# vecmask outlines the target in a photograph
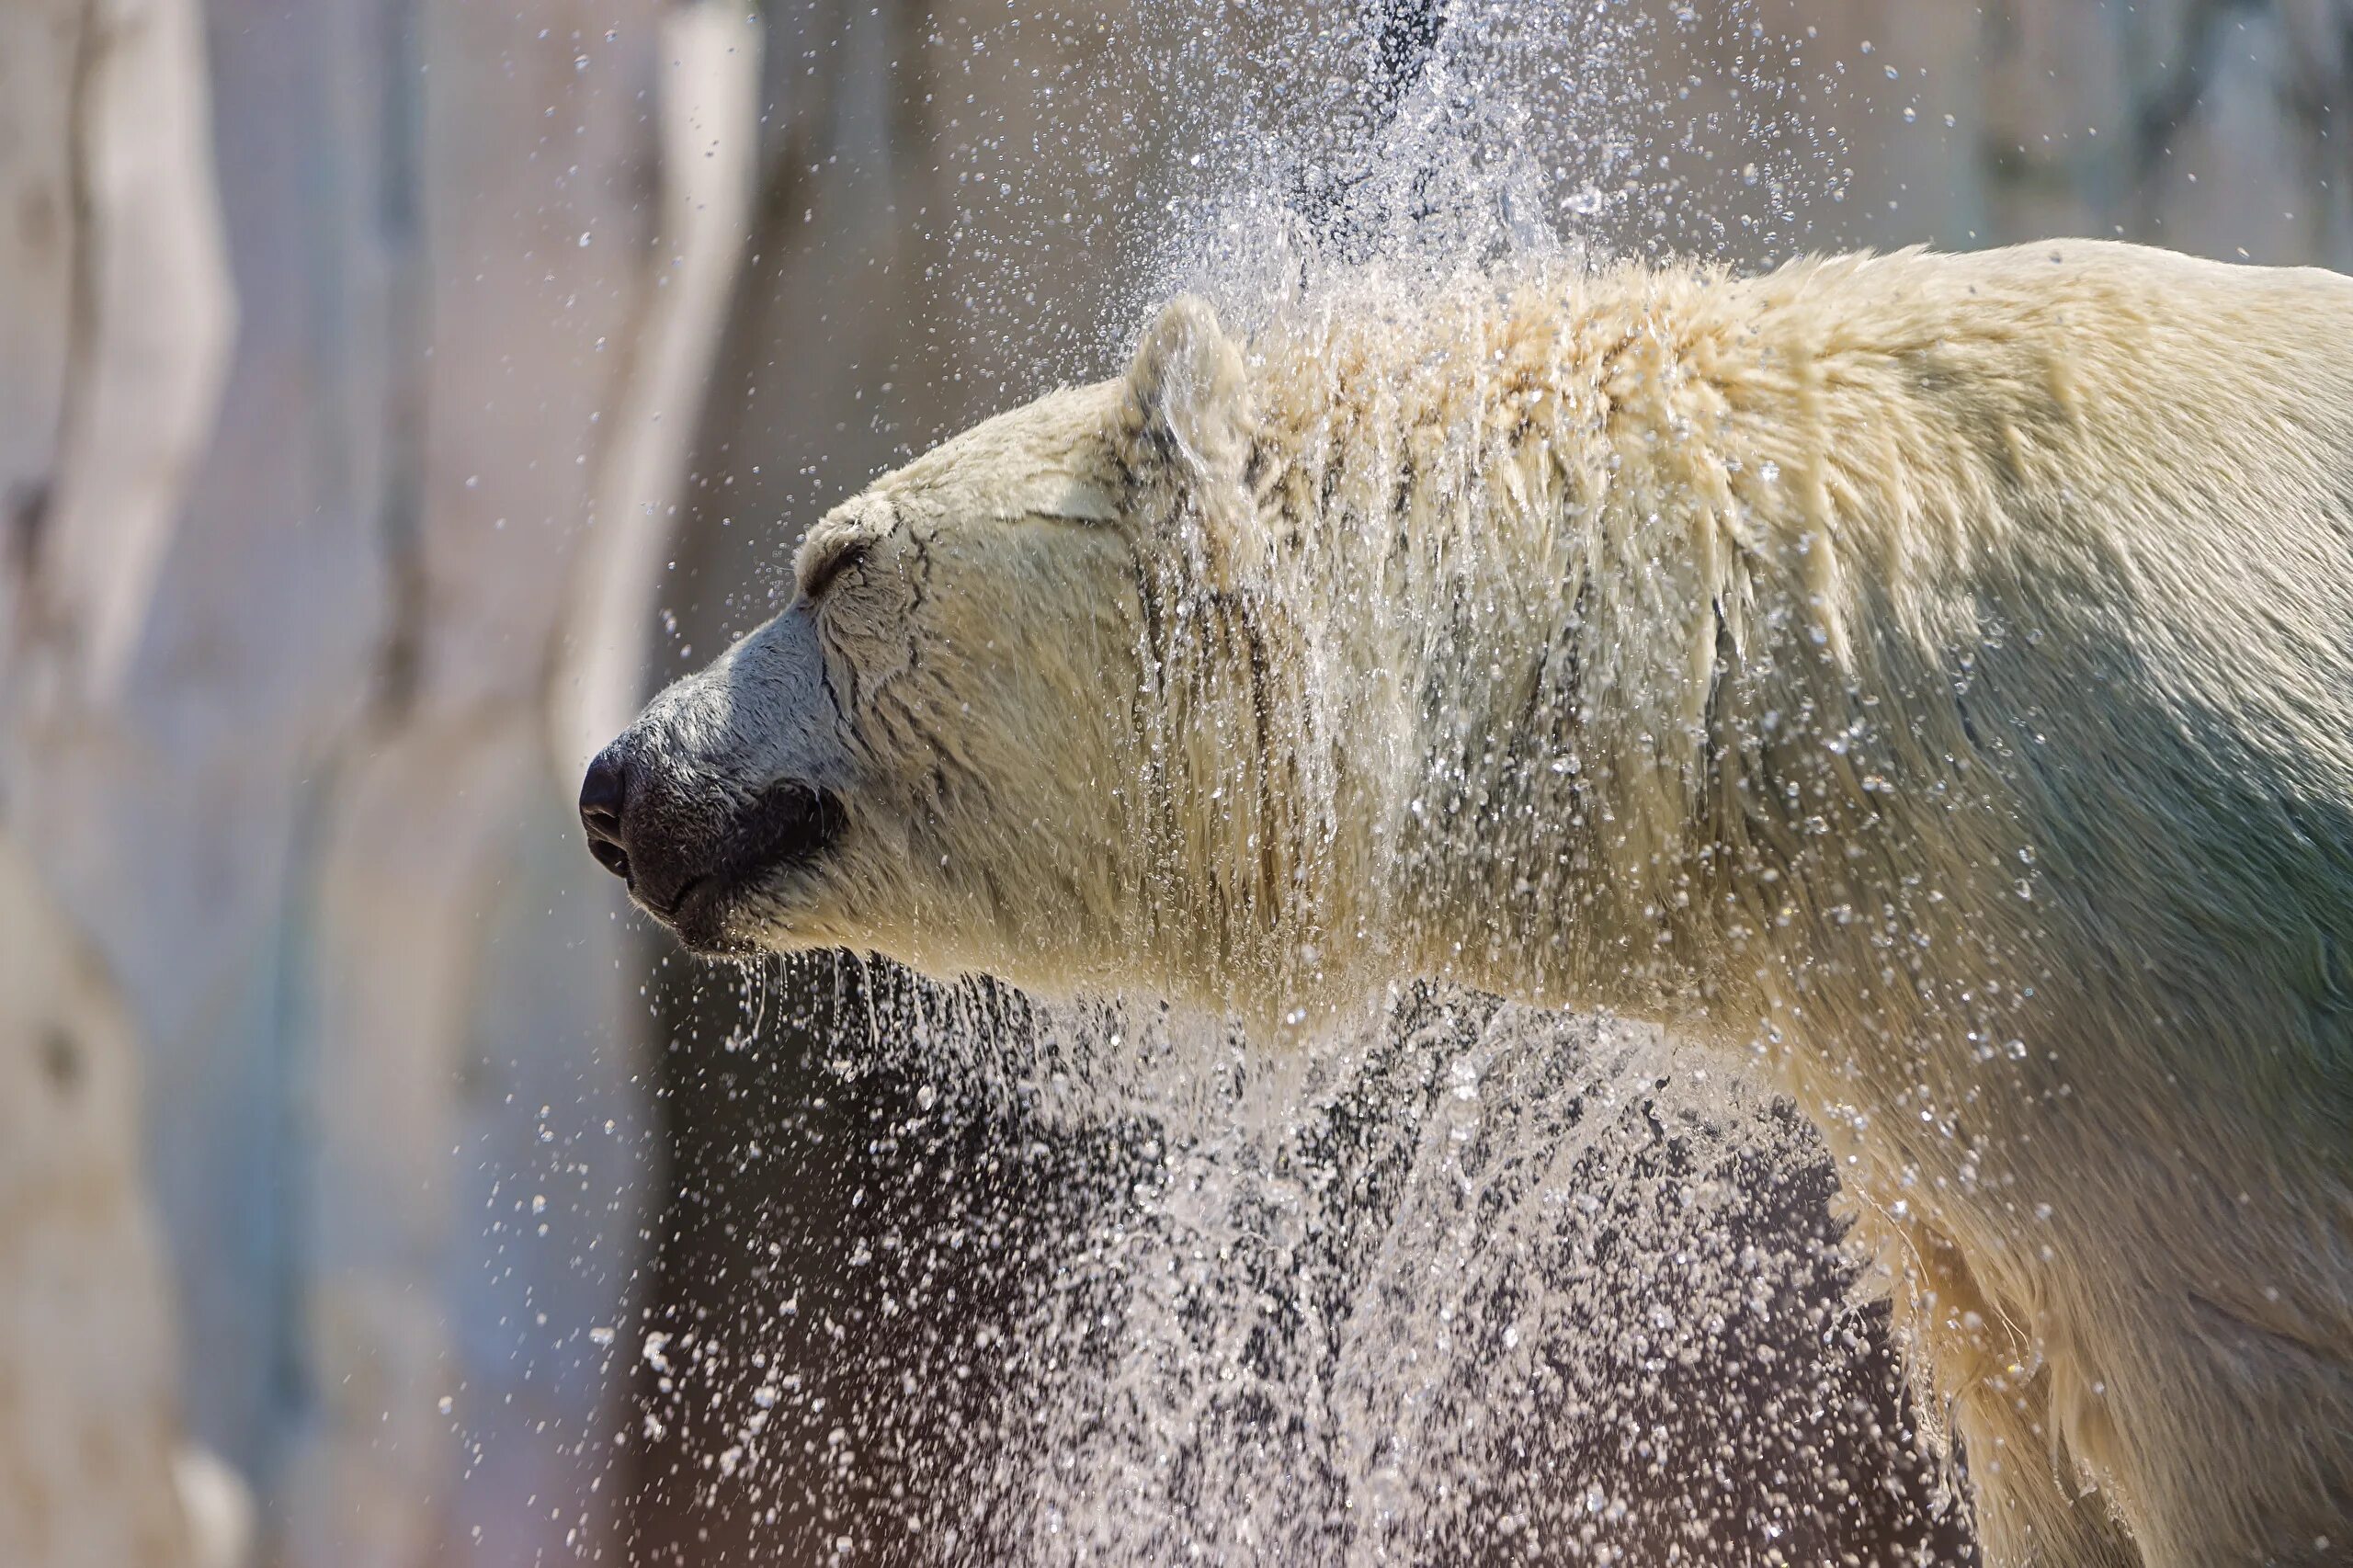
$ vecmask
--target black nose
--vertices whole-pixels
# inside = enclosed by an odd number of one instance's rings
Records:
[[[579,796],[579,811],[591,855],[608,870],[626,879],[630,874],[630,861],[622,833],[622,813],[626,802],[627,784],[625,769],[609,747],[590,764]]]

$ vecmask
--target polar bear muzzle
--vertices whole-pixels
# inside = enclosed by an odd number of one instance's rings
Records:
[[[592,764],[581,786],[581,824],[597,863],[628,882],[631,897],[697,952],[745,953],[781,911],[803,909],[853,830],[844,798],[857,798],[857,774],[837,732],[837,714],[806,605],[794,605],[700,670],[666,687]]]
[[[813,863],[838,841],[846,818],[840,800],[830,790],[798,779],[780,779],[741,802],[678,800],[624,735],[592,761],[583,783],[578,808],[592,856],[608,870],[625,880],[635,901],[674,929],[689,947],[709,952],[733,950],[745,944],[727,931],[727,913],[742,895],[788,868]]]
[[[745,637],[717,661],[667,687],[588,767],[577,804],[589,851],[602,866],[626,881],[635,902],[673,929],[688,948],[710,955],[749,952],[779,921],[805,915],[846,844],[858,837],[847,801],[859,798],[858,773],[845,744],[808,606],[800,603]]]

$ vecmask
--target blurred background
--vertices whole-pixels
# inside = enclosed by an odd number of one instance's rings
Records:
[[[1017,997],[934,994],[847,959],[746,976],[673,957],[582,851],[572,805],[581,766],[651,689],[771,613],[800,528],[883,466],[1058,381],[1110,374],[1151,301],[1248,244],[1269,205],[1344,238],[1390,116],[1469,122],[1468,157],[1517,156],[1518,219],[1591,248],[1766,262],[1812,248],[2119,235],[2227,258],[2353,267],[2353,0],[1754,0],[1754,4],[1438,5],[1435,78],[1402,105],[1381,86],[1387,6],[651,0],[11,0],[0,9],[0,1562],[29,1568],[979,1561],[1064,1555],[1039,1487],[1004,1478],[1007,1420],[1086,1339],[1012,1341],[1114,1314],[1033,1310],[1074,1278],[1071,1205],[1118,1208],[1155,1134],[950,1096],[880,1035],[1030,1030]],[[1708,1487],[1810,1524],[1807,1548],[1961,1560],[1969,1549],[1915,1442],[1744,1446],[1742,1401],[1833,1389],[1865,1415],[1837,1430],[1905,1426],[1876,1317],[1839,1302],[1823,1174],[1798,1150],[1795,1178],[1756,1182],[1727,1233],[1782,1256],[1783,1324],[1668,1376],[1671,1394],[1722,1407]],[[1677,1494],[1688,1473],[1562,1418],[1480,1463]],[[1152,1505],[1188,1521],[1137,1561],[1254,1555],[1177,1483]],[[1274,1410],[1261,1481],[1284,1507],[1317,1494]],[[1406,1555],[1461,1562],[1565,1551],[1441,1531]],[[1665,1537],[1631,1543],[1631,1561],[1677,1561]]]

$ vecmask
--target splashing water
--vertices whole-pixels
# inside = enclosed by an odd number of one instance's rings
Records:
[[[1563,1017],[1425,988],[1394,998],[1376,1025],[1270,1051],[1202,1021],[1127,1006],[1041,1009],[988,985],[942,990],[845,960],[778,989],[834,991],[834,1006],[801,1022],[825,1047],[836,1092],[896,1108],[853,1128],[850,1151],[801,1104],[774,1106],[747,1160],[759,1187],[793,1195],[759,1222],[774,1268],[755,1320],[658,1332],[641,1349],[656,1386],[647,1436],[686,1422],[705,1453],[699,1506],[776,1523],[801,1511],[831,1518],[819,1540],[838,1556],[950,1562],[1834,1562],[1857,1546],[1915,1543],[1924,1562],[1953,1560],[1949,1478],[1904,1416],[1872,1311],[1851,1304],[1824,1205],[1829,1178],[1809,1129],[1707,1060],[1640,1025]],[[810,1196],[836,1208],[847,1251],[811,1254]],[[748,1562],[784,1560],[805,1533],[754,1528]]]
[[[1830,1304],[1836,1279],[1821,1229],[1791,1223],[1824,1198],[1802,1130],[1644,1028],[1559,1018],[1475,998],[1405,1002],[1370,1051],[1274,1067],[1275,1084],[1254,1082],[1243,1050],[1227,1057],[1213,1102],[1158,1108],[1156,1159],[1124,1203],[1095,1215],[1067,1270],[1089,1288],[1039,1303],[1028,1341],[1063,1356],[1096,1322],[1115,1322],[1028,1412],[1045,1465],[995,1478],[1027,1485],[1011,1554],[1038,1561],[1481,1561],[1495,1558],[1719,1562],[1794,1550],[1817,1554],[1868,1532],[1886,1501],[1859,1498],[1859,1484],[1890,1480],[1878,1445],[1860,1466],[1842,1462],[1862,1411],[1883,1419],[1887,1394],[1821,1346],[1859,1346],[1861,1324]],[[1752,1493],[1760,1451],[1813,1473],[1778,1499]],[[1823,1361],[1820,1382],[1786,1389],[1773,1364],[1790,1355]],[[1933,1480],[1904,1471],[1904,1507],[1934,1507]]]
[[[770,1012],[818,1053],[843,1102],[771,1102],[729,1174],[781,1198],[739,1222],[765,1239],[748,1320],[666,1325],[642,1339],[647,1439],[693,1432],[698,1506],[751,1521],[752,1562],[831,1555],[969,1562],[1551,1562],[1728,1563],[1952,1559],[1959,1546],[1947,1463],[1906,1420],[1874,1309],[1850,1301],[1820,1145],[1784,1107],[1653,1030],[1415,986],[1378,1002],[1355,1024],[1273,1047],[1139,1001],[1045,1010],[987,984],[941,990],[847,959],[747,977],[752,1035]],[[1813,242],[1804,214],[1837,176],[1801,92],[1802,42],[1768,36],[1746,11],[1454,0],[1423,64],[1381,90],[1381,9],[1261,16],[1204,2],[1154,9],[1128,71],[1231,89],[1162,105],[1183,158],[1163,203],[1158,257],[1098,335],[1108,350],[1153,301],[1182,287],[1206,292],[1239,330],[1370,278],[1408,292],[1470,271],[1631,252],[1756,256]],[[764,1096],[763,1069],[749,1054],[705,1078],[712,1095]],[[1675,65],[1707,51],[1736,62],[1731,87]]]

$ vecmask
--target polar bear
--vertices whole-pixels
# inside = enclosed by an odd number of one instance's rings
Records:
[[[1245,345],[1196,300],[1168,306],[1120,380],[1058,392],[953,438],[825,516],[804,539],[790,608],[654,701],[590,769],[580,804],[595,854],[697,950],[870,949],[938,976],[986,971],[1045,993],[1143,989],[1225,1012],[1279,1038],[1408,975],[1651,1019],[1762,1067],[1825,1134],[1862,1242],[1886,1269],[1913,1363],[1963,1445],[1990,1562],[2181,1568],[2353,1562],[2353,279],[2072,240],[1988,253],[1812,259],[1752,278],[1692,267],[1529,268],[1413,295],[1369,282],[1285,311]]]

